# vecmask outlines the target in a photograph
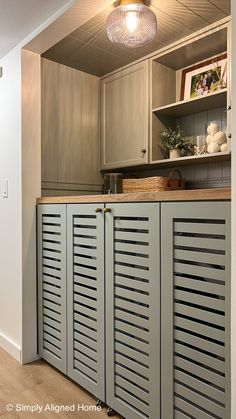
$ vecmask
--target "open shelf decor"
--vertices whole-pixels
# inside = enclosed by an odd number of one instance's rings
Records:
[[[174,130],[179,126],[193,144],[194,150],[191,156],[181,156],[176,159],[176,163],[190,164],[191,160],[195,162],[216,159],[230,159],[231,119],[231,83],[230,60],[231,54],[230,47],[231,25],[229,20],[221,23],[208,30],[201,31],[190,38],[183,39],[161,52],[150,58],[150,103],[151,107],[150,116],[150,164],[157,164],[174,165],[174,160],[164,159],[161,152],[162,132],[169,129]],[[206,142],[208,136],[207,127],[216,120],[218,129],[216,141],[211,140],[211,145]],[[223,141],[220,145],[218,141]]]
[[[217,92],[221,91],[227,87],[227,52],[219,56],[215,57],[203,62],[199,63],[187,68],[182,71],[182,78],[180,100],[197,98],[201,98],[207,95]]]

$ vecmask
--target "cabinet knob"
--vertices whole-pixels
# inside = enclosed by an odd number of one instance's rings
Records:
[[[230,104],[227,108],[228,111],[231,110],[231,106]]]
[[[232,134],[230,132],[228,135],[229,140],[230,139],[232,138]]]
[[[96,208],[95,211],[97,213],[101,213],[102,212],[102,208]]]
[[[110,213],[111,212],[111,208],[104,208],[104,213]]]
[[[141,148],[141,153],[145,154],[147,150],[145,148]]]

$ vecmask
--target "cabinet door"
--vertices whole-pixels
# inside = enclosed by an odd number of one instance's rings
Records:
[[[162,205],[162,259],[161,263],[162,269],[161,297],[162,305],[161,347],[162,359],[162,418],[190,418],[198,419],[215,418],[230,419],[230,202],[195,202],[193,203],[174,203]]]
[[[102,168],[105,169],[123,167],[148,163],[148,107],[148,62],[143,62],[123,70],[122,70],[111,76],[102,80]],[[142,152],[143,148],[147,152]]]
[[[67,374],[66,355],[66,205],[39,205],[37,209],[38,219],[38,311],[38,321],[39,355],[62,372]]]
[[[99,172],[100,166],[100,80],[96,77],[46,59],[42,59],[42,183],[43,189],[50,192],[52,190],[64,191],[65,196],[80,190],[85,191],[101,191],[102,177]]]
[[[142,418],[159,419],[160,407],[159,401],[160,395],[160,350],[159,346],[160,318],[160,270],[159,255],[160,251],[159,240],[159,204],[142,203],[138,204],[125,204],[108,205],[112,212],[106,214],[105,224],[106,228],[106,360],[107,404],[123,416],[130,419],[138,419]]]
[[[68,234],[67,248],[68,262],[68,287],[67,291],[68,311],[68,375],[79,384],[101,400],[105,402],[105,387],[104,326],[104,222],[103,207],[100,212],[96,212],[96,205],[84,204],[78,205],[68,205],[68,212],[67,230]]]

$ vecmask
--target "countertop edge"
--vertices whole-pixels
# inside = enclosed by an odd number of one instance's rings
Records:
[[[38,198],[35,203],[39,204],[65,204],[88,203],[106,203],[111,202],[115,203],[124,202],[162,202],[169,201],[167,202],[182,201],[196,201],[219,200],[231,200],[231,188],[213,188],[209,189],[181,190],[174,191],[152,192],[143,192],[122,194],[104,195],[65,196],[45,197]]]

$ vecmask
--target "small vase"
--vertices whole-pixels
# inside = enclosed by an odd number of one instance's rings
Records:
[[[176,159],[180,157],[181,157],[181,150],[177,149],[172,149],[171,151],[170,149],[169,158],[172,159]]]

